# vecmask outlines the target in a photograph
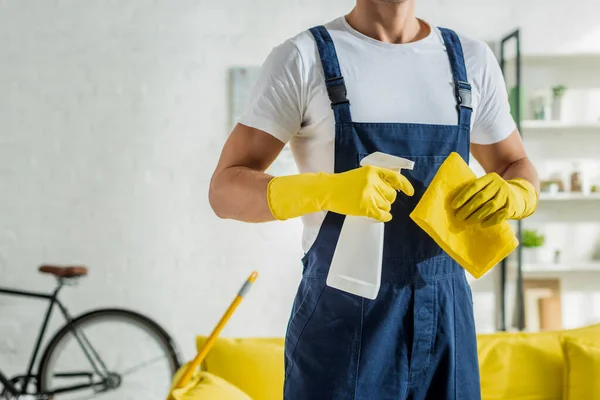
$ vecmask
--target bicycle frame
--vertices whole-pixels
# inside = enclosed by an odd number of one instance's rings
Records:
[[[61,387],[48,393],[35,393],[50,395],[61,393],[74,391],[100,385],[106,380],[106,367],[83,333],[76,330],[72,324],[73,319],[64,305],[58,300],[58,295],[60,291],[66,283],[66,279],[59,278],[58,285],[54,292],[50,294],[33,292],[0,287],[0,294],[41,299],[48,301],[49,305],[41,327],[38,336],[29,364],[27,372],[23,377],[24,382],[19,391],[4,374],[0,370],[0,382],[10,394],[14,396],[26,394],[28,385],[33,377],[35,377],[40,373],[33,375],[34,366],[40,352],[40,350],[54,306],[57,305],[67,323],[71,328],[76,339],[93,368],[103,378],[103,382],[91,382],[92,373],[88,372],[76,372],[61,374],[56,374],[57,377],[68,377],[85,376],[90,378],[90,384],[81,384],[65,387]],[[105,373],[100,372],[96,363],[98,363]]]

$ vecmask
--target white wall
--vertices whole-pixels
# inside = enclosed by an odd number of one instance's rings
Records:
[[[336,17],[352,8],[353,0],[254,1],[142,0],[52,0],[0,0],[0,284],[49,291],[53,281],[34,272],[40,262],[89,264],[92,273],[77,288],[65,290],[63,298],[75,313],[98,306],[119,306],[137,309],[154,317],[172,332],[189,357],[192,353],[194,334],[209,332],[250,270],[258,269],[262,276],[227,328],[224,335],[282,335],[300,273],[300,226],[294,222],[258,226],[216,220],[207,203],[207,186],[221,146],[227,135],[227,69],[232,66],[260,64],[272,47],[301,30]],[[599,25],[588,25],[600,11],[596,0],[578,2],[577,7],[561,1],[461,1],[459,8],[456,2],[418,0],[421,14],[432,21],[489,41],[521,25],[526,49],[541,52],[558,45],[567,49],[577,38],[593,36]],[[44,308],[34,301],[0,297],[0,366],[14,372],[22,370]],[[599,47],[600,41],[588,40],[588,48]]]

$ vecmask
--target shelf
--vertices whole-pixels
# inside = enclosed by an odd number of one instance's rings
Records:
[[[525,131],[530,132],[536,132],[534,131],[542,132],[555,130],[566,131],[597,131],[600,135],[600,121],[596,122],[582,123],[572,123],[556,121],[534,120],[523,120],[520,127]]]
[[[540,193],[540,201],[548,202],[553,201],[600,201],[600,193],[585,194],[581,193],[575,193],[566,192],[562,193],[558,193],[554,194],[546,193]]]
[[[584,273],[595,272],[600,273],[600,261],[598,262],[589,262],[577,263],[577,262],[565,264],[523,264],[523,270],[524,273],[561,273]]]
[[[548,66],[570,64],[576,63],[587,64],[600,64],[600,54],[588,52],[589,53],[542,53],[522,54],[521,59],[522,65],[526,66],[531,65],[543,65]],[[506,60],[506,65],[514,64],[517,59],[513,56]]]
[[[551,263],[539,263],[535,264],[523,263],[523,274],[541,274],[564,273],[600,273],[600,261],[591,261],[589,262],[573,262],[557,264]],[[516,271],[517,263],[515,259],[507,263],[512,270]]]

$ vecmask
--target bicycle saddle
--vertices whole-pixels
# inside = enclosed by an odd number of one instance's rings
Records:
[[[49,265],[43,265],[39,267],[39,271],[42,273],[52,274],[53,275],[60,278],[72,278],[86,276],[88,273],[88,268],[84,266],[75,266],[69,265],[65,266]]]

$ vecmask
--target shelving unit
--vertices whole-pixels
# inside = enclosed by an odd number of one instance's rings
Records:
[[[502,38],[500,60],[508,87],[513,89],[511,96],[515,119],[530,158],[538,168],[543,179],[561,179],[568,191],[571,172],[581,168],[588,172],[584,190],[598,184],[600,165],[600,118],[596,112],[597,92],[593,92],[593,102],[587,89],[600,89],[600,54],[520,54],[520,34],[518,30]],[[600,193],[583,193],[562,192],[558,193],[541,193],[539,209],[532,217],[515,225],[519,238],[523,229],[539,228],[546,236],[546,245],[549,252],[560,251],[563,262],[559,264],[547,263],[530,264],[524,258],[521,246],[508,260],[503,261],[495,278],[499,281],[497,329],[504,330],[510,329],[512,322],[518,330],[524,330],[525,318],[524,279],[559,279],[567,295],[563,299],[563,314],[574,307],[575,292],[583,290],[586,296],[597,296],[600,292],[600,261],[592,261],[598,251],[592,251],[600,245]],[[533,116],[531,99],[551,92],[551,88],[562,84],[577,91],[571,93],[569,108],[563,108],[563,120],[530,120]],[[589,101],[587,108],[578,109],[578,104],[571,101]],[[582,324],[585,318],[576,317]]]

